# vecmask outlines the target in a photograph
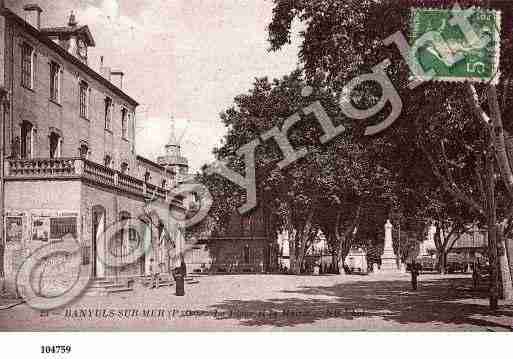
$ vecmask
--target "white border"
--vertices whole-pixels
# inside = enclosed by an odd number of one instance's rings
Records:
[[[176,333],[152,333],[133,332],[129,333],[49,333],[1,333],[2,355],[8,358],[68,358],[72,359],[111,358],[127,359],[132,358],[175,358],[194,359],[198,358],[249,359],[289,359],[306,358],[311,359],[336,358],[399,358],[431,359],[440,355],[444,358],[482,359],[501,355],[510,351],[510,345],[513,338],[511,334],[469,333],[331,333],[326,332],[294,333]],[[71,345],[71,354],[41,354],[41,345]]]

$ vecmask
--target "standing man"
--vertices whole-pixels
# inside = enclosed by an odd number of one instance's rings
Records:
[[[418,285],[418,281],[419,267],[415,260],[412,260],[411,267],[411,280],[412,288],[415,292],[417,289]]]

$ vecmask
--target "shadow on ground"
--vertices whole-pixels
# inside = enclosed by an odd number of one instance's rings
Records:
[[[462,325],[463,329],[476,326],[483,330],[513,330],[513,305],[502,305],[499,311],[493,313],[489,311],[485,291],[476,291],[472,289],[471,279],[463,278],[442,278],[438,279],[423,280],[418,291],[412,291],[408,280],[384,281],[357,281],[341,283],[331,286],[313,286],[301,287],[296,290],[281,292],[290,294],[295,297],[264,300],[230,300],[211,306],[215,310],[232,314],[226,315],[240,319],[240,325],[254,327],[268,325],[285,328],[303,324],[313,323],[321,319],[336,318],[351,320],[362,318],[374,319],[399,324],[435,324],[432,329],[436,331],[436,324]],[[380,330],[372,327],[368,330]]]

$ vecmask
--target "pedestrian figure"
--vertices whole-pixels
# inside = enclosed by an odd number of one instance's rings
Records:
[[[158,269],[153,263],[153,259],[151,259],[150,262],[150,270],[151,284],[150,289],[156,288],[156,290],[159,286],[159,279],[160,281]]]
[[[478,262],[476,261],[474,261],[473,268],[472,276],[473,282],[473,288],[474,290],[478,288],[479,284],[479,269]]]
[[[417,278],[419,273],[418,272],[418,266],[416,262],[414,260],[411,265],[411,280],[412,288],[413,290],[417,290],[418,284]]]

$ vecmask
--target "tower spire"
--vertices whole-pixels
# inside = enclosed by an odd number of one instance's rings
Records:
[[[168,142],[165,146],[165,155],[157,158],[157,162],[161,165],[167,168],[171,168],[177,173],[182,174],[187,174],[188,170],[188,160],[181,155],[181,147],[180,142],[177,138],[176,133],[175,123],[175,119],[171,115],[171,126],[169,138]]]
[[[180,156],[180,144],[176,137],[176,133],[175,120],[171,115],[171,125],[170,134],[168,142],[165,147],[166,147],[166,151],[168,155]]]

